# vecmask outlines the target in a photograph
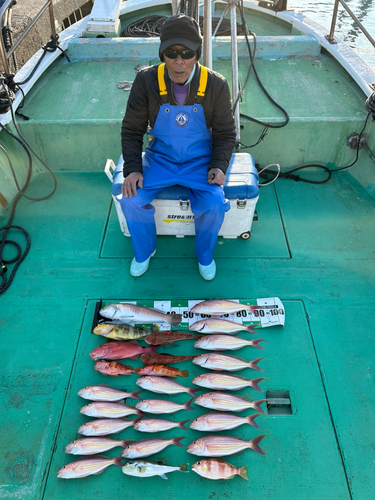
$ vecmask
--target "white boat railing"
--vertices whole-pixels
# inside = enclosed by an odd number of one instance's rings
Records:
[[[375,47],[375,40],[371,36],[366,29],[351,10],[345,1],[346,0],[335,0],[334,10],[333,12],[330,33],[326,37],[328,41],[332,44],[336,43],[334,36],[334,32],[337,18],[339,3],[343,6],[348,13],[372,45]]]
[[[47,0],[45,4],[27,27],[19,37],[15,43],[7,50],[5,46],[3,36],[0,36],[0,55],[3,68],[7,75],[10,73],[9,63],[9,59],[20,44],[43,14],[49,8],[49,14],[51,30],[51,34],[54,39],[56,37],[55,20],[53,9],[52,0]],[[3,28],[4,24],[4,19],[8,12],[16,2],[13,0],[6,0],[0,9],[0,27]]]

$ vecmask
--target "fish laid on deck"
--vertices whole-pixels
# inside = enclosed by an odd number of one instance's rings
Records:
[[[151,345],[160,345],[169,344],[176,341],[183,340],[189,340],[199,338],[199,336],[183,332],[165,331],[167,332],[158,332],[149,334],[145,339],[145,342]]]
[[[137,391],[129,392],[122,390],[114,388],[104,384],[94,386],[89,386],[85,387],[78,392],[78,395],[82,398],[97,402],[104,401],[114,402],[129,398],[140,400],[138,394],[144,391]]]
[[[248,480],[247,471],[249,466],[244,466],[237,468],[228,463],[223,461],[219,459],[214,459],[204,459],[197,462],[192,466],[192,470],[201,476],[210,479],[214,480],[223,479],[232,479],[234,476],[239,475],[244,479]]]
[[[159,414],[165,414],[174,413],[180,410],[195,410],[190,405],[194,398],[192,398],[184,404],[180,404],[167,400],[152,399],[144,400],[136,404],[137,409],[148,413]]]
[[[100,437],[86,437],[74,441],[66,446],[65,451],[67,454],[80,455],[91,455],[104,452],[112,449],[116,447],[120,447],[124,448],[130,443],[135,440],[117,440],[112,438]]]
[[[167,323],[176,328],[182,320],[182,314],[173,314],[165,313],[156,309],[136,305],[128,303],[119,303],[117,304],[109,304],[100,310],[100,315],[105,318],[113,320],[120,320],[126,323],[142,324]]]
[[[158,365],[161,364],[171,364],[181,362],[192,359],[196,356],[193,355],[189,356],[176,356],[165,353],[163,354],[153,352],[151,353],[146,353],[141,355],[141,360],[146,364]],[[151,347],[158,348],[155,346],[149,346]]]
[[[146,477],[159,476],[164,479],[168,479],[165,474],[175,471],[187,472],[187,463],[180,466],[172,466],[164,465],[165,458],[157,462],[142,460],[132,460],[128,462],[122,468],[123,473],[127,475],[138,477]]]
[[[191,308],[190,312],[197,314],[203,314],[216,316],[220,316],[226,314],[233,314],[242,311],[248,311],[252,313],[256,310],[267,308],[271,306],[262,306],[246,304],[242,304],[234,301],[222,299],[214,299],[212,300],[202,301]]]
[[[153,364],[137,368],[134,370],[137,374],[142,376],[147,375],[152,375],[162,377],[171,377],[175,378],[179,376],[184,377],[184,378],[188,377],[188,370],[184,370],[180,371],[176,368],[167,366],[160,364]]]
[[[192,443],[187,448],[187,452],[199,456],[218,457],[232,455],[249,448],[261,454],[265,455],[265,453],[259,446],[260,441],[267,435],[263,434],[249,441],[242,440],[233,436],[212,435],[206,436],[198,439]]]
[[[200,389],[189,388],[182,385],[175,381],[167,379],[167,378],[151,376],[140,377],[135,383],[146,390],[160,394],[168,394],[170,395],[182,393],[187,393],[192,396],[196,397],[196,392],[202,390]]]
[[[94,329],[92,333],[105,337],[109,339],[120,341],[123,340],[143,339],[152,332],[149,329],[122,324],[100,323]]]
[[[105,436],[111,434],[116,434],[129,427],[135,426],[142,416],[132,420],[124,420],[120,418],[109,418],[97,419],[86,423],[79,427],[78,433],[85,436]]]
[[[231,394],[216,391],[200,395],[193,403],[203,407],[221,411],[227,411],[240,412],[250,408],[254,409],[259,412],[265,414],[265,412],[262,408],[261,405],[267,401],[265,399],[256,401],[249,400],[242,397]]]
[[[261,428],[254,420],[262,414],[259,413],[242,417],[227,413],[213,412],[198,417],[190,424],[190,428],[198,431],[211,432],[215,432],[234,429],[244,424],[250,425],[256,428]]]
[[[122,467],[122,457],[111,458],[105,457],[91,457],[89,458],[83,457],[79,459],[66,465],[58,471],[57,478],[69,479],[82,478],[94,474],[99,474],[111,465]]]
[[[227,335],[209,335],[201,338],[194,343],[194,347],[207,350],[221,351],[222,350],[237,350],[243,348],[241,347],[250,346],[259,349],[265,349],[258,344],[266,340],[264,339],[249,340],[238,337],[235,337]]]
[[[249,379],[228,373],[205,373],[200,375],[199,375],[191,381],[196,385],[210,389],[219,390],[229,390],[233,391],[242,389],[246,387],[250,387],[260,392],[265,392],[257,385],[266,378],[265,377],[253,379]]]
[[[96,402],[85,406],[79,412],[85,415],[94,417],[113,418],[119,418],[133,414],[142,415],[142,413],[138,409],[128,405],[121,403],[100,402]]]
[[[137,341],[121,342],[108,342],[100,345],[90,352],[90,357],[94,360],[106,359],[107,360],[119,360],[129,358],[133,359],[137,359],[141,353],[150,353],[154,352],[158,348],[155,346],[151,346],[143,348]]]
[[[159,438],[153,439],[148,439],[142,440],[138,442],[130,444],[126,447],[122,453],[122,456],[126,458],[138,458],[147,457],[163,450],[170,445],[174,445],[180,447],[186,447],[179,442],[186,437],[179,437],[168,439]]]
[[[231,334],[235,334],[241,331],[246,331],[254,334],[258,333],[254,330],[254,326],[259,326],[257,325],[245,325],[233,321],[217,318],[207,318],[195,322],[188,328],[192,331],[208,334],[215,334],[220,333]]]
[[[118,363],[114,361],[110,362],[106,361],[99,361],[95,364],[94,369],[105,375],[116,377],[120,375],[129,375],[136,372],[131,366]]]
[[[193,363],[205,368],[213,370],[238,371],[246,368],[250,368],[259,371],[263,370],[256,365],[264,358],[258,358],[252,361],[248,361],[242,358],[223,354],[215,353],[208,353],[200,355],[194,357]]]
[[[134,425],[134,429],[143,432],[153,433],[158,432],[169,430],[173,428],[179,428],[184,430],[188,430],[184,425],[190,420],[188,419],[180,422],[176,422],[170,421],[166,419],[160,419],[153,418],[149,419],[144,419],[140,420]]]

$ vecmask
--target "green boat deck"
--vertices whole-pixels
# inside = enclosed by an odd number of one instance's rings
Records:
[[[372,320],[375,302],[374,243],[375,204],[372,181],[359,182],[374,165],[363,154],[354,169],[334,175],[327,184],[315,185],[281,179],[261,189],[250,240],[219,240],[215,253],[218,274],[212,282],[204,282],[198,272],[193,238],[158,237],[157,252],[146,275],[134,280],[128,273],[132,255],[131,241],[122,235],[110,194],[110,183],[103,171],[107,157],[117,162],[120,151],[120,128],[128,94],[117,88],[118,81],[134,80],[136,63],[157,63],[156,41],[102,40],[77,39],[69,45],[70,64],[60,57],[42,76],[39,85],[28,94],[23,111],[31,120],[18,122],[24,135],[57,175],[58,189],[52,198],[39,203],[20,200],[14,224],[25,227],[32,237],[31,249],[11,286],[0,300],[0,324],[3,340],[1,359],[1,411],[0,497],[32,500],[146,498],[154,499],[199,499],[310,500],[374,500],[374,476],[375,408],[373,402],[374,342]],[[248,347],[233,354],[250,359],[262,356],[261,373],[248,369],[238,373],[248,378],[267,377],[260,385],[266,391],[287,391],[291,397],[292,414],[258,416],[259,430],[246,425],[228,433],[248,440],[265,433],[261,446],[267,454],[263,457],[250,449],[224,459],[236,466],[248,465],[249,482],[237,477],[229,481],[207,481],[191,471],[191,465],[200,459],[172,446],[152,458],[168,457],[168,465],[189,464],[189,474],[172,473],[167,478],[138,479],[123,475],[119,468],[112,466],[99,475],[77,480],[58,480],[56,471],[77,457],[65,454],[65,446],[78,437],[77,428],[89,419],[78,412],[87,402],[76,395],[81,387],[101,383],[136,390],[136,376],[113,378],[98,374],[88,353],[105,339],[90,334],[96,302],[134,301],[148,305],[158,300],[172,300],[174,305],[189,299],[227,298],[244,300],[279,296],[285,307],[285,326],[259,330],[257,337],[267,339],[264,352]],[[285,37],[277,44],[270,35],[271,26],[265,26],[258,41],[257,69],[266,87],[290,115],[290,124],[281,130],[270,130],[263,143],[249,151],[261,166],[278,161],[284,169],[309,162],[340,166],[350,163],[356,154],[345,145],[347,135],[362,128],[365,118],[364,97],[345,72],[320,49],[315,39],[288,32],[281,22],[275,34]],[[269,103],[251,78],[240,112],[277,123],[283,117]],[[214,68],[230,80],[228,39],[214,46]],[[45,196],[53,185],[48,173],[39,173],[33,177],[28,196]],[[2,143],[8,148],[22,178],[27,170],[23,155],[2,132]],[[243,119],[241,137],[245,144],[255,143],[263,128]],[[13,185],[2,182],[10,175],[1,156],[0,176],[2,197],[10,201],[15,193]],[[181,341],[178,346],[159,349],[172,354],[197,353],[191,341]],[[186,436],[185,447],[203,433],[173,429],[160,437]],[[176,420],[193,419],[207,411],[193,404],[194,411],[183,411],[166,418]],[[192,388],[191,379],[203,370],[187,361],[174,366],[190,371],[183,384]],[[128,429],[115,436],[121,439],[145,439],[153,436]],[[240,47],[240,79],[244,81],[247,70],[244,46]],[[265,395],[248,388],[238,393],[259,400]],[[187,402],[188,394],[173,397],[175,402]],[[113,457],[122,454],[119,448],[104,454]],[[0,227],[9,215],[9,207],[0,218]],[[11,232],[12,238],[23,243],[23,237]],[[140,366],[140,361],[126,360],[133,367]],[[374,149],[374,133],[368,145]],[[154,397],[145,390],[144,398]]]

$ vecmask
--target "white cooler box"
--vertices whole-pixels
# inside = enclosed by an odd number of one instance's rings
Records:
[[[250,238],[255,209],[259,197],[258,176],[252,156],[246,153],[234,153],[232,157],[227,172],[224,188],[225,196],[230,202],[231,209],[226,213],[219,235],[225,238],[239,238],[246,239]],[[191,210],[186,187],[176,185],[162,190],[152,203],[155,208],[155,221],[158,235],[173,235],[177,237],[195,235],[194,216]],[[112,183],[112,195],[118,216],[121,229],[125,236],[130,236],[125,218],[118,200],[122,198],[121,187],[124,179],[123,174],[123,159],[121,155],[116,168],[112,160],[108,159],[104,170]]]

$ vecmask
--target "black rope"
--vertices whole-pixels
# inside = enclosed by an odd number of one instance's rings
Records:
[[[23,197],[32,201],[42,201],[51,197],[57,189],[57,181],[55,176],[48,166],[41,159],[30,146],[22,135],[15,120],[15,116],[13,111],[11,98],[8,92],[8,88],[3,84],[4,90],[8,98],[8,102],[12,117],[12,121],[19,136],[18,137],[7,129],[5,126],[0,123],[0,128],[18,142],[27,154],[29,166],[27,172],[27,178],[24,186],[20,188],[10,157],[4,147],[0,144],[0,149],[5,155],[9,163],[10,167],[18,192],[18,193],[13,203],[10,217],[6,225],[0,227],[0,233],[4,232],[0,243],[0,295],[4,293],[12,283],[18,269],[30,250],[31,244],[31,239],[29,234],[25,229],[20,226],[13,224],[17,203]],[[37,198],[32,198],[26,195],[25,192],[30,183],[32,172],[32,160],[31,153],[36,157],[51,174],[54,180],[54,186],[51,193],[43,197]],[[21,246],[15,241],[8,239],[8,234],[10,230],[17,230],[22,232],[26,238],[26,246],[23,252]],[[3,255],[6,244],[17,248],[17,255],[12,259],[5,259]],[[5,276],[8,271],[7,264],[12,264],[15,263],[9,277]],[[3,76],[2,80],[6,81]]]
[[[161,32],[161,28],[165,21],[168,17],[164,16],[155,15],[142,18],[127,25],[121,34],[121,37],[159,37]],[[216,34],[218,36],[230,36],[231,31],[230,20],[227,19],[223,19]],[[213,34],[220,20],[218,17],[212,17],[212,32]],[[242,26],[237,23],[237,29],[239,34],[244,34]],[[199,16],[199,24],[202,30],[203,28],[203,17]]]

